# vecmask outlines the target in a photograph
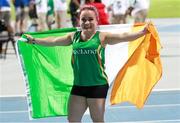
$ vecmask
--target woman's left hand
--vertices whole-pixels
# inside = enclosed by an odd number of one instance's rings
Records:
[[[144,35],[149,33],[149,31],[148,27],[149,27],[151,23],[149,22],[148,22],[142,31]]]

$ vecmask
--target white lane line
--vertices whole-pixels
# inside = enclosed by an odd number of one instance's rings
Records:
[[[12,98],[10,97],[14,98],[17,97],[15,98],[22,97],[26,97],[28,95],[22,95],[24,94],[20,95],[0,95],[0,98]]]
[[[13,113],[28,113],[28,110],[23,110],[21,111],[0,111],[0,114],[6,113],[4,114]]]
[[[145,105],[144,108],[148,108],[161,107],[175,107],[180,106],[180,104],[163,104],[159,105]],[[123,109],[128,108],[136,108],[136,106],[108,106],[107,110],[108,109],[112,109],[121,108]]]
[[[180,104],[167,104],[169,105],[166,104],[164,105],[145,105],[144,108],[152,108],[165,107],[175,107],[180,106]],[[117,109],[122,108],[120,109],[133,108],[137,108],[134,106],[108,106],[107,110],[108,109]],[[29,111],[27,110],[22,110],[20,111],[16,110],[18,111],[15,110],[13,111],[0,111],[0,115],[2,113],[25,113]]]
[[[143,121],[139,121],[125,122],[106,122],[109,123],[157,123],[170,122],[176,122],[180,121],[180,119],[175,119],[177,120],[155,120]]]
[[[108,123],[157,123],[170,122],[176,122],[180,121],[180,119],[176,119],[178,120],[159,120],[145,121],[139,121],[125,122],[120,122],[122,121],[116,122],[105,122]],[[60,121],[56,121],[52,122],[54,121],[46,122],[48,121],[43,121],[43,123],[63,123]],[[25,123],[23,122],[12,122],[15,123]],[[93,123],[91,122],[83,122],[86,123]],[[28,120],[28,123],[35,123],[33,122],[29,122]],[[65,123],[69,123],[67,122],[62,122]],[[5,123],[4,121],[3,123]],[[75,121],[74,123],[76,123]],[[41,121],[40,120],[40,122],[41,122]],[[9,123],[9,122],[8,121],[8,123]]]
[[[153,89],[152,93],[153,92],[163,92],[176,91],[180,91],[180,88],[174,88],[170,89]]]

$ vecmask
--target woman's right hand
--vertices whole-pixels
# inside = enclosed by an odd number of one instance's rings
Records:
[[[35,44],[35,38],[28,34],[23,34],[25,35],[27,39],[27,43],[33,44],[34,42]]]

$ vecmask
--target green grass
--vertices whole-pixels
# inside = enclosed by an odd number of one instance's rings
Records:
[[[148,14],[148,18],[176,18],[180,17],[180,0],[151,0],[149,12]]]
[[[179,18],[180,16],[180,0],[149,0],[151,1],[150,6],[149,12],[148,14],[148,18]],[[11,17],[13,21],[15,18],[15,13],[13,5],[11,4],[12,9],[11,13],[12,17]],[[69,5],[69,1],[71,0],[67,0],[67,1]]]

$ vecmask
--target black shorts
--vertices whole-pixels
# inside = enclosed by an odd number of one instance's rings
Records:
[[[82,96],[88,98],[106,98],[109,86],[110,85],[106,84],[105,85],[89,86],[79,86],[75,85],[73,86],[71,91],[71,95],[75,95]]]

